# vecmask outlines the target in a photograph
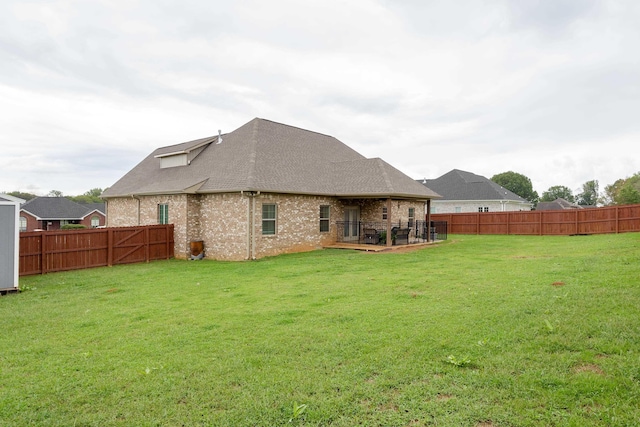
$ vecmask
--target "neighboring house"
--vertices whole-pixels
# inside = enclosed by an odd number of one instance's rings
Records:
[[[67,224],[80,224],[90,228],[94,228],[106,225],[105,207],[103,203],[80,204],[64,197],[36,197],[22,204],[20,212],[20,231],[51,230],[58,230]]]
[[[531,210],[532,203],[488,179],[482,176],[460,170],[455,169],[435,179],[425,179],[420,181],[426,186],[441,195],[441,199],[433,201],[431,205],[431,213],[457,213],[480,212],[497,212]]]
[[[586,207],[577,204],[572,203],[562,198],[558,198],[551,202],[539,202],[537,205],[536,210],[561,210],[582,209]]]
[[[232,132],[157,149],[101,195],[107,201],[108,227],[170,223],[174,224],[175,257],[188,257],[191,242],[204,242],[206,257],[223,260],[253,259],[289,252],[313,250],[340,241],[360,241],[362,227],[354,226],[365,221],[383,221],[387,224],[424,219],[426,201],[440,196],[378,158],[367,159],[334,137],[262,119],[256,118]]]

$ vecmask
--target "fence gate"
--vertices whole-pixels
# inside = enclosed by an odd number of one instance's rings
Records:
[[[0,197],[0,291],[17,290],[18,286],[19,258],[19,203]]]

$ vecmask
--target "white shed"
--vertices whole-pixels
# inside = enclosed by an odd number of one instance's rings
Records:
[[[0,292],[14,291],[18,289],[19,265],[19,223],[20,199],[10,196],[4,194],[0,194]]]

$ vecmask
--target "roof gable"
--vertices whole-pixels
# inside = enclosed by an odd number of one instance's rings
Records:
[[[111,197],[150,194],[191,193],[212,193],[248,191],[345,196],[350,195],[380,195],[429,198],[439,196],[379,159],[367,159],[334,137],[311,131],[262,119],[256,118],[232,132],[222,135],[222,142],[218,144],[216,137],[205,138],[156,150],[122,178],[103,193],[103,197]],[[160,168],[160,157],[201,147],[199,154],[185,167]]]
[[[440,194],[444,200],[454,200],[458,201],[465,200],[483,200],[501,200],[528,203],[528,201],[496,183],[482,176],[460,170],[454,169],[436,179],[424,180],[423,184]]]

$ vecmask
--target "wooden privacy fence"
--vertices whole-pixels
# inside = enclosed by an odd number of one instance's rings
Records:
[[[157,225],[130,227],[77,230],[28,232],[20,232],[19,264],[19,274],[23,276],[53,272],[149,261],[160,259],[168,259],[174,256],[173,224]]]
[[[506,234],[529,235],[568,235],[634,232],[640,232],[640,205],[624,205],[608,207],[552,211],[528,211],[473,213],[431,214],[431,220],[438,221],[448,221],[450,234]]]

